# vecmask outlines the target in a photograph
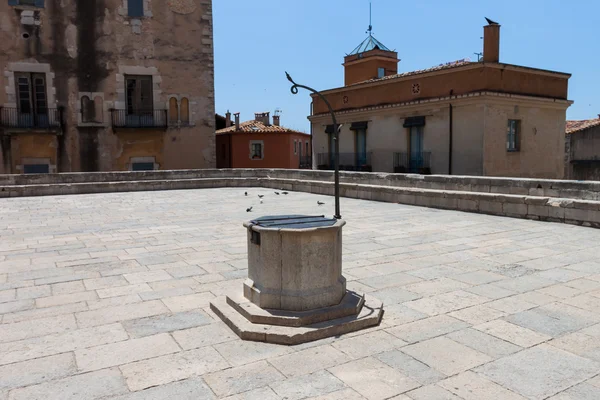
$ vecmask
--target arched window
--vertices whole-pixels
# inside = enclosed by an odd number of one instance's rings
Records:
[[[81,99],[81,104],[82,122],[88,123],[95,122],[95,109],[94,104],[91,99],[87,96],[83,96]]]
[[[181,99],[181,107],[180,116],[181,124],[184,125],[189,125],[190,121],[190,119],[189,100],[185,97]]]
[[[175,97],[171,97],[169,101],[169,124],[177,124],[179,119],[179,115],[178,104],[177,100]]]
[[[96,96],[93,103],[94,107],[94,122],[100,123],[104,123],[103,112],[103,98],[100,96]]]

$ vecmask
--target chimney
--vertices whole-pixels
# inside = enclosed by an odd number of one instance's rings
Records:
[[[488,19],[489,24],[484,27],[484,40],[483,61],[495,63],[499,62],[500,30],[500,25],[492,21],[491,23]]]
[[[276,126],[280,126],[280,116],[278,115],[274,115],[273,118],[273,125]]]
[[[269,126],[270,124],[270,113],[268,112],[264,112],[262,113],[255,113],[255,121],[262,122],[265,126]]]
[[[232,123],[231,118],[231,114],[229,110],[228,110],[225,117],[226,117],[225,126],[226,128],[231,127]]]
[[[240,113],[238,112],[234,114],[235,119],[235,123],[236,131],[239,131],[240,129]]]

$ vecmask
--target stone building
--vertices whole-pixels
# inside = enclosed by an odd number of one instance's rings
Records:
[[[573,103],[567,99],[569,74],[509,64],[500,62],[500,24],[490,22],[484,29],[484,47],[482,61],[474,62],[465,59],[418,71],[398,72],[398,53],[391,50],[371,35],[344,59],[345,86],[322,92],[335,110],[340,125],[340,164],[342,169],[368,171],[553,178],[562,178],[564,174],[564,135],[567,108]],[[331,169],[333,162],[333,125],[327,107],[321,99],[313,95],[313,108],[311,117],[316,168]]]
[[[215,128],[212,6],[211,0],[4,0],[0,5],[0,68],[3,80],[0,86],[0,173],[14,173],[209,168],[215,166]]]
[[[240,122],[240,113],[235,113],[235,123],[231,122],[231,115],[228,111],[225,118],[225,128],[216,131],[217,155],[217,168],[277,168],[292,169],[305,168],[310,169],[312,164],[311,135],[281,126],[279,115],[274,115],[271,123],[270,112],[256,113],[254,120]]]
[[[566,126],[566,155],[565,162],[566,178],[580,180],[593,180],[600,181],[600,114],[598,118],[586,120],[567,121]]]

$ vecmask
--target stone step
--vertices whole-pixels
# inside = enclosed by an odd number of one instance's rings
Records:
[[[233,295],[227,296],[227,302],[232,307],[249,321],[254,324],[275,325],[280,326],[299,327],[313,325],[320,322],[356,315],[360,313],[364,304],[364,297],[354,292],[348,291],[340,303],[334,306],[310,311],[298,312],[294,312],[282,310],[273,310],[263,309],[251,302],[241,295],[235,296]]]
[[[212,311],[224,321],[241,339],[245,340],[287,345],[295,345],[322,339],[329,337],[337,336],[375,326],[379,324],[383,315],[383,303],[366,294],[364,305],[359,314],[331,320],[303,327],[295,327],[254,324],[249,321],[228,303],[225,296],[213,300],[210,305]]]

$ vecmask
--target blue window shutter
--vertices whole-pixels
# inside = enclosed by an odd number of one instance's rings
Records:
[[[35,7],[42,8],[44,8],[44,0],[35,0]]]
[[[131,17],[142,17],[144,16],[143,3],[144,0],[128,0],[128,15]]]
[[[8,5],[11,6],[15,6],[19,5],[19,1],[17,0],[8,0]]]

